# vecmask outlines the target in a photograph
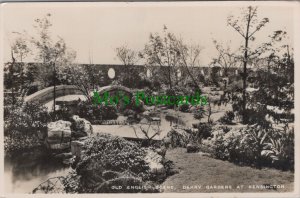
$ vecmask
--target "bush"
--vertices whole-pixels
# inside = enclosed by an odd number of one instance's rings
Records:
[[[6,154],[10,154],[16,152],[18,152],[28,150],[34,147],[41,146],[42,144],[38,137],[36,136],[30,136],[26,135],[26,136],[16,133],[16,134],[6,137],[4,137],[4,152],[5,150]]]
[[[189,110],[189,104],[183,104],[179,106],[179,111],[184,112],[188,112]]]
[[[112,136],[107,134],[103,134],[91,138],[86,141],[82,151],[84,151],[81,159],[76,166],[76,172],[80,177],[80,182],[79,186],[80,192],[88,193],[97,192],[111,192],[106,188],[112,184],[121,182],[122,184],[130,185],[131,180],[134,184],[137,180],[139,184],[150,180],[151,177],[150,168],[145,160],[146,153],[144,149],[140,147],[135,143],[127,141],[122,138]],[[129,180],[121,179],[125,177]],[[108,170],[112,174],[108,174]],[[121,193],[125,191],[117,191]]]
[[[277,131],[270,133],[270,143],[267,144],[267,148],[264,149],[261,154],[264,156],[268,157],[268,159],[272,161],[272,165],[274,165],[274,167],[279,168],[285,170],[294,170],[294,128],[292,128],[292,129],[284,131],[283,133]]]
[[[226,111],[225,115],[222,117],[221,117],[219,121],[223,124],[233,124],[232,122],[235,116],[233,112],[231,111]]]
[[[201,120],[204,116],[204,110],[202,106],[201,108],[195,111],[194,110],[193,117],[196,119]]]
[[[202,139],[207,139],[207,138],[212,136],[212,128],[210,124],[206,123],[199,123],[198,128],[198,135],[199,133],[198,137]]]
[[[72,114],[71,114],[70,110],[66,105],[62,105],[61,108],[55,111],[55,116],[53,110],[51,113],[50,111],[50,116],[52,120],[52,121],[63,120],[67,121],[71,121]]]
[[[47,133],[47,122],[50,121],[50,117],[45,107],[37,103],[24,103],[19,101],[16,105],[4,108],[4,128],[5,142],[4,140],[5,148],[6,152],[21,150],[41,145],[39,139],[43,139]]]
[[[47,122],[51,120],[48,113],[46,107],[43,106],[37,103],[32,102],[26,103],[19,102],[19,103],[13,106],[7,107],[5,107],[4,114],[4,120],[5,122],[4,127],[5,135],[11,135],[13,131],[13,133],[19,133],[23,135],[35,135],[39,132],[43,134],[47,132]]]
[[[76,114],[83,118],[87,119],[88,120],[92,123],[97,120],[112,120],[117,118],[118,117],[117,113],[117,109],[115,106],[109,105],[93,105],[91,102],[87,101],[80,101],[78,105],[78,108]]]
[[[229,131],[232,129],[226,126],[222,126],[221,128],[225,134],[229,132]]]
[[[283,135],[280,131],[272,129],[266,130],[256,125],[257,126],[250,126],[246,128],[242,129],[236,133],[232,133],[228,135],[218,135],[214,143],[213,155],[217,158],[247,165],[252,165],[256,167],[263,167],[261,166],[273,167],[285,170],[293,170],[294,166],[294,140],[293,131]]]

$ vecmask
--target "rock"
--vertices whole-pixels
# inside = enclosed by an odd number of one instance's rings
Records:
[[[168,107],[164,106],[161,106],[160,109],[163,110],[168,110]]]
[[[63,164],[68,165],[72,164],[74,160],[74,158],[66,158],[68,159],[64,159],[62,162]]]
[[[178,147],[186,147],[186,146],[188,143],[189,142],[190,134],[186,132],[186,131],[182,129],[178,129],[172,128],[172,130],[168,132],[167,137],[163,138],[165,139],[166,138],[170,139],[168,141],[173,148]],[[165,140],[164,141],[165,143]]]
[[[140,122],[140,124],[148,124],[150,122],[145,118],[143,118]]]
[[[73,156],[71,152],[67,153],[61,153],[54,156],[56,158],[60,159],[64,159],[71,158]]]
[[[73,132],[75,137],[91,136],[89,135],[93,134],[93,129],[91,123],[85,119],[80,117],[76,115],[75,114],[72,118],[74,121],[74,128],[73,126],[74,131]]]
[[[144,160],[148,163],[150,168],[150,172],[156,176],[156,177],[161,178],[165,178],[166,176],[166,171],[162,163],[163,161],[163,157],[156,152],[155,152],[152,150],[147,150],[147,152],[146,156]]]
[[[197,145],[193,144],[187,144],[187,153],[195,153],[199,151],[199,147]]]
[[[164,157],[166,153],[167,149],[165,146],[163,146],[160,148],[155,150],[158,154]]]
[[[197,128],[192,128],[190,129],[191,133],[198,133],[199,131],[199,129]]]
[[[213,139],[217,139],[215,138],[219,135],[221,135],[225,134],[221,128],[221,130],[219,129],[220,130],[216,130],[212,132],[213,138]]]
[[[118,177],[119,177],[119,175],[120,173],[115,171],[111,171],[110,170],[102,172],[102,176],[105,180],[109,180],[114,179]]]
[[[198,109],[194,106],[191,106],[189,110],[191,111],[189,112],[193,112],[197,110]]]
[[[145,106],[145,109],[148,111],[154,111],[155,110],[155,106]]]
[[[72,141],[71,144],[71,151],[72,155],[74,155],[80,159],[81,158],[82,150],[83,150],[82,148],[84,144],[84,142],[80,141]]]
[[[115,121],[120,122],[126,122],[127,118],[128,117],[122,116],[118,116],[117,120]]]
[[[142,115],[147,116],[151,115],[150,114],[150,111],[147,110],[143,112]]]
[[[157,117],[151,117],[151,121],[161,122],[159,121],[161,121],[161,118]]]
[[[70,147],[71,135],[71,130],[70,125],[71,127],[71,122],[67,121],[59,120],[55,122],[50,122],[47,126],[48,130],[47,132],[47,136],[45,141],[48,148],[55,150],[60,150],[65,149]]]
[[[192,127],[194,128],[198,128],[199,122],[195,122],[197,123],[192,123]]]
[[[162,142],[163,142],[165,147],[168,148],[170,147],[171,143],[171,138],[170,137],[167,137],[163,138]]]
[[[208,153],[201,152],[197,153],[201,156],[212,157],[212,155]]]

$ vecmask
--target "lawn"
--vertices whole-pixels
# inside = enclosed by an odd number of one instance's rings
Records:
[[[179,172],[167,178],[161,186],[165,186],[164,192],[208,192],[286,192],[293,191],[294,183],[294,172],[286,172],[270,168],[258,169],[250,167],[236,165],[232,163],[201,155],[198,153],[186,153],[186,149],[180,148],[167,150],[166,158],[174,162],[175,169]],[[248,188],[254,185],[285,185],[278,189],[274,189]],[[174,189],[169,189],[171,185]],[[240,188],[242,184],[244,188]],[[210,189],[206,189],[208,185]],[[230,185],[232,189],[228,189]],[[169,186],[167,190],[166,186]]]

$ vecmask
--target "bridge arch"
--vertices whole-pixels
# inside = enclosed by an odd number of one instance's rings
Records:
[[[53,87],[48,87],[39,91],[36,92],[30,95],[25,97],[24,100],[26,102],[38,102],[42,104],[44,104],[52,100],[54,95],[54,87],[52,86]],[[82,92],[74,85],[57,85],[56,88],[55,93],[56,91],[56,98],[63,96],[70,95],[82,95]]]
[[[38,102],[41,104],[45,104],[53,100],[53,96],[54,88],[53,86],[41,90],[30,95],[25,97],[24,100],[26,102]],[[59,85],[57,86],[56,87],[56,98],[69,95],[83,95],[83,93],[74,85]],[[100,95],[104,93],[104,92],[108,92],[113,93],[117,91],[123,91],[128,94],[132,96],[133,96],[133,91],[129,88],[119,85],[110,85],[108,86],[102,87],[98,90],[97,90]],[[93,96],[93,92],[90,92],[90,95]]]
[[[132,95],[133,93],[133,91],[129,88],[125,87],[121,85],[108,85],[110,86],[101,87],[98,91],[99,95],[100,95],[106,92],[124,91],[125,92]]]

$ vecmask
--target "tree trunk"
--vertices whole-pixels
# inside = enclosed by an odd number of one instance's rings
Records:
[[[53,103],[54,101],[53,106],[53,113],[55,118],[56,110],[56,67],[55,62],[51,63],[53,64],[53,87],[54,85],[53,94]]]
[[[249,34],[249,30],[251,18],[251,10],[250,8],[247,22],[247,26],[245,40],[245,48],[243,66],[243,99],[242,106],[243,122],[245,123],[247,119],[246,104],[247,104],[246,97],[247,79],[247,72],[248,54],[248,48]]]

